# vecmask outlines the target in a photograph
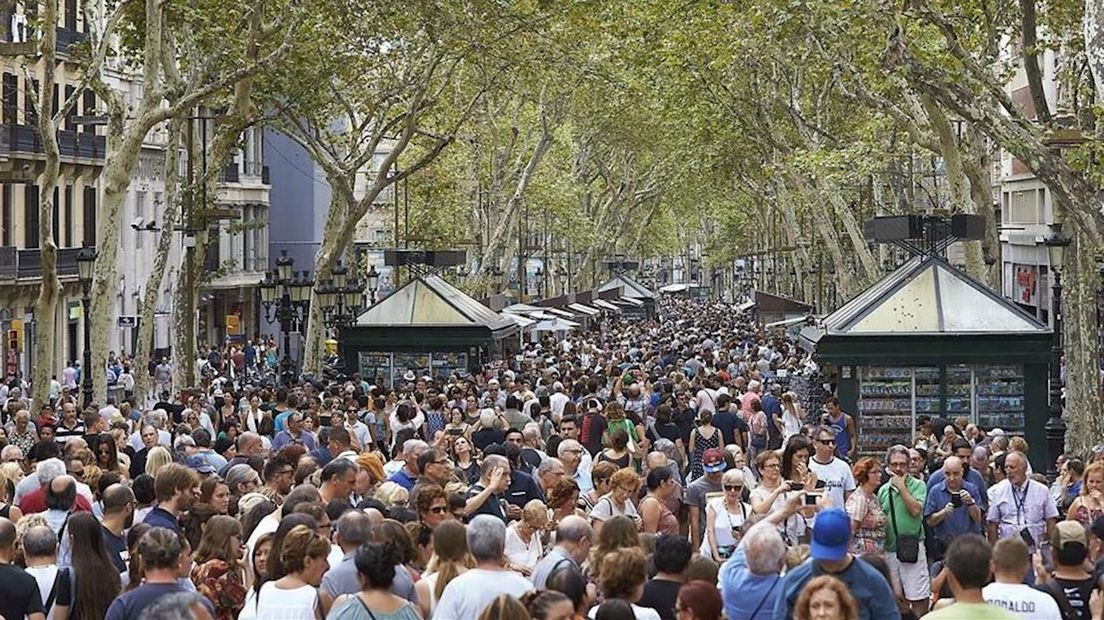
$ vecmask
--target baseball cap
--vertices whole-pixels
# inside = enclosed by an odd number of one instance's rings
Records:
[[[1063,549],[1067,544],[1074,543],[1079,543],[1087,548],[1087,538],[1084,526],[1080,522],[1072,520],[1065,520],[1057,522],[1051,534],[1051,546],[1057,550]]]
[[[718,449],[712,448],[705,451],[702,458],[703,467],[704,473],[712,473],[723,472],[725,469],[725,461],[723,453]]]
[[[202,474],[211,474],[215,473],[215,468],[204,458],[198,455],[194,455],[189,457],[186,463],[186,466]]]
[[[811,548],[812,557],[819,560],[838,561],[844,558],[848,550],[851,536],[851,528],[850,517],[842,508],[830,508],[818,513],[813,528]]]

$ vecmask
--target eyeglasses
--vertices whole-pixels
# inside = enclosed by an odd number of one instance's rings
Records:
[[[433,506],[429,508],[429,512],[433,514],[444,514],[448,512],[447,506]]]
[[[433,464],[447,465],[451,463],[450,459],[446,458],[440,460],[432,461]]]
[[[768,463],[764,465],[763,464],[763,469],[776,469],[780,468],[780,463],[774,462],[770,463]]]
[[[723,485],[724,490],[729,491],[738,491],[743,489],[743,485]]]

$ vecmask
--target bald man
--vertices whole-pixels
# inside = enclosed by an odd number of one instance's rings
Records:
[[[981,507],[983,501],[980,490],[973,484],[963,479],[967,463],[954,455],[945,459],[942,469],[944,475],[942,480],[929,487],[924,509],[925,522],[936,542],[937,559],[941,559],[942,553],[956,536],[969,533],[980,534],[984,516]]]

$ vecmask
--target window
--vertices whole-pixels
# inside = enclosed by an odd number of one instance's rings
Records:
[[[59,197],[60,193],[59,189],[56,185],[53,191],[53,198],[52,209],[53,215],[52,230],[53,238],[55,246],[60,245],[60,231],[61,227],[60,216],[60,208]]]
[[[63,233],[64,239],[62,242],[64,247],[74,247],[73,232],[73,187],[66,184],[64,192],[64,204]]]
[[[77,0],[65,0],[64,17],[65,28],[76,31],[77,27]]]
[[[25,81],[24,102],[24,112],[25,124],[29,125],[33,125],[37,124],[38,115],[35,107],[34,98],[38,95],[39,85],[38,80],[31,79],[28,86]]]
[[[39,247],[38,241],[40,232],[39,229],[39,189],[37,185],[27,184],[24,187],[24,219],[25,223],[24,234],[24,247],[30,249]]]
[[[76,114],[77,105],[75,105],[69,109],[64,120],[64,129],[71,131],[75,129],[72,119]],[[64,90],[65,92],[65,97],[64,101],[68,102],[75,92],[75,87],[71,85],[66,85]]]
[[[13,208],[12,201],[11,184],[5,183],[0,186],[0,227],[2,227],[2,232],[0,232],[0,243],[4,246],[12,246],[12,237],[11,233],[13,222],[12,212]]]
[[[2,94],[0,94],[0,98],[2,98],[2,108],[3,122],[6,124],[14,124],[18,123],[18,78],[15,74],[4,72],[2,80]]]
[[[96,189],[93,187],[85,187],[83,193],[83,243],[89,246],[96,246],[96,228],[97,224],[96,203]]]
[[[82,96],[82,114],[86,116],[96,115],[96,96],[94,92],[89,89],[84,92]],[[95,127],[91,125],[82,125],[78,130],[82,132],[94,133]]]
[[[1037,189],[1017,190],[1004,193],[1004,200],[1006,207],[1004,211],[1007,224],[1043,224],[1043,203],[1045,199],[1045,195]]]

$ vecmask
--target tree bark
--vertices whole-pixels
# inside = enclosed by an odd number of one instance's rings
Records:
[[[165,153],[164,173],[165,177],[164,210],[161,215],[161,225],[152,269],[147,279],[140,305],[140,315],[134,367],[135,379],[134,400],[140,404],[144,402],[151,383],[151,378],[148,371],[155,325],[155,312],[164,279],[164,275],[180,211],[179,196],[179,149],[183,120],[174,118],[170,123]]]
[[[39,190],[39,205],[25,205],[26,209],[37,208],[39,212],[39,246],[41,254],[42,272],[41,283],[35,309],[36,324],[35,361],[32,373],[31,395],[35,408],[48,404],[51,381],[56,372],[55,345],[58,302],[61,290],[57,269],[57,241],[54,236],[54,191],[57,186],[60,169],[60,155],[57,137],[58,112],[52,109],[51,102],[55,81],[56,53],[56,28],[44,28],[39,45],[39,87],[32,103],[37,113],[37,129],[43,144],[44,167],[38,180]],[[57,2],[45,2],[42,23],[49,24],[57,23]]]

